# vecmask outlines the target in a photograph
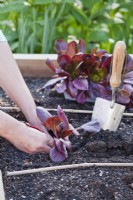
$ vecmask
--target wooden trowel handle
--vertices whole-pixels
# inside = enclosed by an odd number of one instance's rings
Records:
[[[122,41],[118,41],[115,45],[113,53],[112,67],[112,71],[110,79],[110,85],[112,88],[116,88],[120,86],[121,82],[121,78],[124,62],[126,54],[126,44]]]

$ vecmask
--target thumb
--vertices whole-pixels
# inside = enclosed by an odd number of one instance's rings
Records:
[[[48,131],[45,126],[41,124],[41,125],[38,126],[38,127],[40,131],[45,133],[48,134],[49,134]]]

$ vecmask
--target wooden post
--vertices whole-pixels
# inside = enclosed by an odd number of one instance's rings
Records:
[[[5,200],[5,195],[3,183],[2,174],[2,173],[0,169],[0,200]]]

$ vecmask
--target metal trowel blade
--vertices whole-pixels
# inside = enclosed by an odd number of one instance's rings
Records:
[[[92,119],[96,119],[100,124],[101,128],[104,130],[116,131],[117,130],[119,125],[122,118],[122,116],[125,110],[125,106],[121,105],[117,103],[114,104],[113,108],[110,107],[111,103],[110,101],[103,99],[98,97],[97,99],[96,97],[96,103],[95,101],[94,109],[92,115]]]

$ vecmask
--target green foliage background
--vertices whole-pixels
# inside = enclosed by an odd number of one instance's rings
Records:
[[[126,41],[127,49],[128,53],[133,53],[133,5],[132,0],[83,0],[38,0],[1,0],[0,7],[0,29],[2,29],[8,40],[12,50],[15,53],[55,53],[54,46],[54,41],[57,39],[63,39],[67,41],[74,39],[79,40],[77,39],[83,38],[86,43],[87,51],[93,48],[101,49],[105,49],[111,54],[116,41],[121,40]]]

